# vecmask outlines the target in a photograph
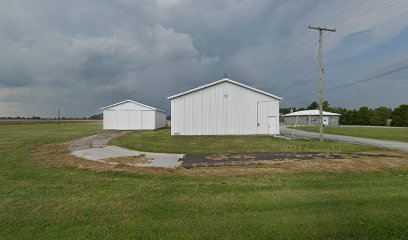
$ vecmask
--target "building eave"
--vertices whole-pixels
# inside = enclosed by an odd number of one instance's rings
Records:
[[[235,81],[227,78],[225,78],[220,80],[195,88],[166,98],[169,100],[183,96],[200,90],[203,89],[219,84],[224,82],[228,82],[248,89],[262,94],[276,99],[282,102],[283,98],[279,97],[269,93],[241,83]]]
[[[148,108],[152,110],[159,111],[165,113],[166,113],[165,111],[160,109],[149,106],[135,101],[130,99],[128,99],[123,101],[104,107],[102,107],[101,110],[103,110],[119,105],[129,102],[131,102],[138,105]]]

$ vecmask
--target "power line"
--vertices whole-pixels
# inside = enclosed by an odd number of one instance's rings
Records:
[[[311,36],[310,34],[305,40],[305,41],[301,43],[297,48],[296,46],[294,53],[280,66],[277,72],[279,72],[294,58],[299,52],[298,50],[307,43],[308,43],[309,40]]]
[[[339,88],[342,88],[352,86],[361,83],[370,81],[375,80],[382,77],[390,75],[394,73],[408,69],[408,64],[401,67],[390,70],[376,75],[363,79],[343,84],[327,89],[327,92],[329,92]]]
[[[333,23],[340,22],[351,19],[351,21],[346,22],[335,27],[341,28],[360,22],[360,19],[364,21],[369,21],[373,18],[378,19],[378,17],[386,13],[389,8],[402,2],[398,0],[389,0],[377,5],[371,6],[369,1],[358,4],[350,8],[345,9],[334,15],[319,20],[315,23],[321,22],[332,19],[334,20],[329,21],[325,23]],[[280,91],[279,90],[279,94],[299,85],[298,83],[304,80],[306,80],[310,77],[310,73],[303,78],[297,80],[285,88]],[[289,57],[289,59],[283,63],[277,72],[280,72],[296,55],[298,51],[294,51],[296,53]],[[298,46],[297,49],[304,45],[306,41],[311,37],[309,35],[305,41]],[[369,13],[368,17],[361,13]],[[285,52],[289,49],[286,47]],[[335,18],[339,16],[339,18]]]
[[[319,21],[316,23],[323,23],[324,21],[324,24],[336,25],[336,28],[338,28],[338,23],[341,23],[350,19],[355,21],[354,17],[363,18],[367,18],[367,12],[368,14],[375,13],[383,13],[380,11],[383,11],[390,7],[391,7],[397,3],[396,0],[391,0],[389,1],[384,2],[380,5],[368,6],[368,8],[363,8],[365,7],[363,6],[368,4],[368,2],[355,6],[355,7],[344,10],[337,14]],[[330,19],[334,19],[330,21],[325,21]],[[342,16],[338,18],[334,18],[338,16]],[[375,10],[381,10],[379,11],[375,12],[377,11]],[[345,13],[349,13],[345,15],[344,16]],[[352,10],[357,10],[355,11]]]
[[[276,93],[278,94],[278,95],[300,84],[302,81],[309,80],[312,75],[313,75],[314,71],[313,68],[309,73],[304,76],[305,77],[300,78],[292,83],[292,84],[287,87],[283,89]],[[318,51],[315,51],[315,54],[313,58],[312,67],[313,67],[317,60],[317,57]],[[307,82],[310,83],[312,82]]]
[[[301,84],[302,81],[309,80],[312,75],[313,75],[314,71],[313,69],[312,71],[307,74],[306,76],[301,78],[297,80],[293,83],[287,87],[278,92],[277,91],[277,95],[278,95],[300,84]]]
[[[347,83],[338,85],[330,88],[325,91],[329,92],[337,90],[337,89],[349,87],[355,85],[362,83],[371,81],[379,79],[393,74],[408,69],[408,64],[406,65],[389,70],[372,76]],[[299,95],[289,98],[285,98],[285,102],[286,101],[297,99],[303,97],[307,97],[316,95],[319,92],[313,92],[315,93],[307,94],[303,94]]]
[[[324,21],[332,19],[338,16],[340,16],[344,14],[345,13],[349,13],[356,9],[361,7],[367,4],[369,2],[364,2],[361,4],[359,4],[350,8],[344,9],[344,10],[339,12],[336,14],[319,20],[311,24],[313,24],[313,25],[321,23]],[[336,18],[335,20],[337,20]]]
[[[313,34],[308,33],[306,36],[306,37],[303,42],[293,48],[294,50],[293,54],[289,56],[289,58],[280,65],[277,69],[273,75],[275,76],[284,69],[284,67],[288,65],[299,53],[304,52],[300,50],[302,49],[301,48],[306,45],[309,41]],[[267,82],[264,86],[264,88],[268,88],[272,83],[273,82]]]
[[[364,11],[358,12],[355,14],[348,15],[330,22],[330,24],[332,24],[336,25],[337,30],[338,29],[346,27],[353,25],[364,23],[368,23],[372,20],[378,20],[382,15],[390,13],[389,12],[389,8],[394,6],[397,2],[391,1],[390,2],[383,4],[385,5],[374,6],[370,8],[365,9]],[[368,14],[362,14],[363,12]],[[375,10],[380,10],[378,11],[373,11]]]

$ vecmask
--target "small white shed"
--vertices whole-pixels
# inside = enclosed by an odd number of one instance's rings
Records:
[[[304,110],[300,111],[294,112],[284,115],[284,123],[290,125],[316,125],[316,126],[320,125],[320,114],[319,110]],[[323,125],[328,126],[339,126],[339,121],[341,114],[323,111]]]
[[[208,84],[167,98],[171,101],[171,135],[250,135],[254,134],[273,135],[279,134],[279,103],[282,99],[274,95],[246,85],[226,78]]]
[[[108,130],[149,130],[161,128],[166,126],[166,113],[159,109],[139,103],[135,101],[131,100],[126,100],[121,102],[110,105],[106,107],[101,108],[103,111],[103,129]]]

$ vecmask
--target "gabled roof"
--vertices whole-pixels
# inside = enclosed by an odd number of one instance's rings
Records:
[[[254,88],[249,86],[232,80],[227,78],[225,78],[220,80],[201,86],[184,92],[168,97],[169,100],[172,99],[200,90],[206,88],[225,82],[227,82],[243,87],[262,94],[272,97],[280,101],[283,99],[279,97],[261,90]]]
[[[304,111],[299,111],[291,113],[284,115],[285,117],[288,116],[319,116],[319,110],[302,110]],[[341,114],[334,113],[330,112],[323,111],[323,116],[340,116]]]
[[[165,113],[165,111],[143,104],[140,103],[129,99],[127,100],[125,100],[108,106],[101,108],[101,110],[102,110],[113,107],[119,105],[129,102],[148,108],[152,110],[155,110],[160,111]]]

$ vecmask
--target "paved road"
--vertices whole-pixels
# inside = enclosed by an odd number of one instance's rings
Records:
[[[330,134],[324,134],[324,139],[336,141],[348,142],[353,143],[373,146],[385,148],[402,151],[408,152],[408,143],[406,142],[393,141],[385,140],[381,140],[365,138],[346,136]],[[294,138],[313,139],[319,139],[319,133],[310,132],[306,131],[296,130],[293,136]],[[280,131],[282,136],[288,137],[292,137],[293,129],[286,128],[281,125]]]

